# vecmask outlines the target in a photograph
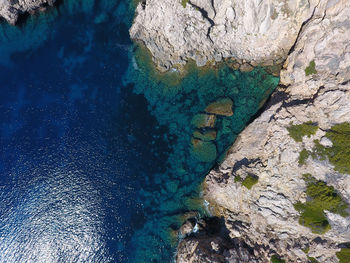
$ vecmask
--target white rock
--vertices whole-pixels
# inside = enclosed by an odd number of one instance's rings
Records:
[[[143,42],[151,52],[155,63],[161,71],[169,70],[173,64],[183,64],[190,59],[195,60],[199,66],[205,65],[207,61],[218,60],[224,57],[231,57],[264,64],[271,64],[271,60],[280,63],[285,59],[290,49],[295,42],[298,33],[303,22],[310,18],[319,0],[285,0],[281,1],[271,0],[258,1],[254,0],[214,0],[192,0],[188,2],[185,9],[181,4],[181,0],[147,0],[144,9],[141,4],[137,7],[135,19],[130,31],[131,38]]]
[[[14,24],[17,22],[18,16],[24,13],[29,12],[33,12],[39,9],[48,5],[52,6],[57,1],[55,0],[15,0],[17,1],[9,0],[0,0],[0,16],[7,20],[9,23]]]

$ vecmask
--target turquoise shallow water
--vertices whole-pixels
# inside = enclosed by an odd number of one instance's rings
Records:
[[[146,53],[132,43],[127,33],[133,17],[133,8],[130,2],[114,0],[93,1],[67,0],[61,2],[58,7],[29,18],[15,28],[4,23],[0,24],[0,84],[3,92],[0,101],[1,138],[0,173],[0,262],[171,262],[177,240],[176,230],[182,224],[184,213],[194,210],[205,214],[200,197],[200,185],[208,171],[223,158],[225,152],[276,86],[279,79],[269,75],[261,68],[249,73],[240,73],[223,64],[215,68],[199,69],[191,65],[185,77],[176,72],[160,75],[155,73]],[[218,133],[214,144],[216,155],[203,153],[208,159],[204,162],[198,159],[193,147],[194,117],[204,112],[208,104],[224,97],[233,100],[233,117],[218,116],[213,129]]]

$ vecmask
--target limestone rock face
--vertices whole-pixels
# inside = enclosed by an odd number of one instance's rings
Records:
[[[222,221],[218,218],[212,218],[208,220],[201,220],[199,230],[191,234],[180,242],[177,253],[176,260],[177,263],[185,263],[189,262],[194,263],[221,263],[223,262],[238,263],[244,262],[255,263],[259,262],[255,258],[254,249],[237,239],[229,239],[228,232]],[[186,226],[185,222],[184,226]]]
[[[300,152],[304,149],[312,153],[317,139],[325,147],[332,147],[332,142],[324,136],[333,125],[350,121],[350,2],[346,0],[321,0],[309,21],[305,23],[281,73],[281,86],[274,93],[264,112],[241,133],[220,167],[210,172],[205,181],[205,198],[219,214],[223,215],[231,238],[240,238],[252,247],[264,248],[257,253],[258,262],[268,262],[273,254],[281,255],[288,262],[308,262],[307,256],[302,249],[309,248],[308,256],[316,258],[320,262],[339,262],[335,254],[341,245],[350,242],[350,216],[340,216],[325,210],[325,215],[332,228],[324,234],[316,234],[298,222],[300,214],[295,210],[293,203],[306,201],[306,185],[302,175],[307,173],[335,188],[345,202],[350,203],[350,175],[338,173],[328,159],[319,159],[311,156],[307,157],[304,164],[299,163]],[[302,142],[295,141],[290,135],[287,129],[292,124],[301,124],[310,121],[316,123],[319,128],[311,137],[304,136]],[[259,181],[249,190],[234,179],[237,176],[244,177],[250,174],[259,175]],[[305,70],[313,60],[315,65],[315,72],[309,75]]]
[[[57,1],[55,0],[0,0],[0,16],[7,20],[10,24],[15,24],[18,19],[18,15],[28,12],[30,13],[47,6],[51,6]]]
[[[310,18],[320,0],[266,0],[262,1],[256,0],[188,0],[148,0],[138,5],[133,25],[130,31],[131,38],[143,42],[151,52],[155,63],[161,71],[167,70],[175,64],[183,64],[189,59],[195,60],[199,66],[205,65],[207,61],[219,61],[224,58],[232,57],[242,62],[244,60],[250,62],[253,66],[259,63],[267,65],[283,62],[296,39],[298,33],[303,22]]]

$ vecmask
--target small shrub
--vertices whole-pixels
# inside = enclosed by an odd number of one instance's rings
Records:
[[[273,255],[271,258],[271,262],[274,263],[285,263],[285,260],[282,259],[277,256],[278,255]]]
[[[318,263],[320,262],[313,257],[308,257],[309,262],[312,263]]]
[[[326,134],[325,136],[331,140],[334,146],[330,147],[325,147],[320,144],[318,140],[314,141],[315,145],[313,151],[312,156],[314,159],[318,158],[323,160],[327,157],[330,163],[334,165],[336,171],[346,174],[350,174],[350,123],[342,123],[333,126]]]
[[[308,76],[313,74],[317,74],[316,68],[315,67],[316,65],[314,60],[312,60],[311,62],[310,60],[309,66],[305,68],[305,75]]]
[[[348,248],[342,248],[341,251],[337,252],[336,253],[337,258],[339,259],[339,263],[350,263],[350,249]]]
[[[318,126],[313,124],[311,121],[301,124],[297,125],[292,125],[286,129],[288,130],[290,136],[297,142],[302,142],[302,138],[305,136],[311,137],[310,136],[315,134],[318,128]]]
[[[301,250],[306,254],[308,254],[308,253],[310,249],[310,247],[307,247],[304,249]]]
[[[330,131],[327,132],[326,135],[332,142],[333,146],[329,148],[325,148],[326,155],[331,163],[335,166],[335,170],[342,173],[350,174],[350,123],[344,123],[338,124],[333,126]]]
[[[310,174],[304,174],[303,177],[307,185],[306,193],[307,195],[307,201],[304,203],[298,202],[294,205],[295,209],[301,213],[300,215],[299,222],[300,224],[310,228],[313,233],[319,234],[323,234],[331,228],[324,213],[324,210],[327,210],[333,213],[336,213],[342,216],[348,216],[347,209],[348,205],[343,201],[332,186],[327,186],[325,182],[317,180]]]
[[[254,185],[258,182],[259,177],[254,175],[249,175],[242,181],[242,185],[246,187],[246,188],[250,190],[253,186]]]
[[[304,149],[300,152],[298,161],[299,165],[301,165],[305,164],[306,159],[309,157],[309,152],[305,149]]]
[[[237,174],[234,178],[234,182],[237,183],[238,182],[242,182],[242,178],[238,175]]]
[[[189,1],[190,0],[182,0],[182,2],[181,3],[184,8],[186,8],[187,4]]]

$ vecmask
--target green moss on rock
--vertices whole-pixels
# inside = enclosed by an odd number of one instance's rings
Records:
[[[271,262],[274,263],[285,263],[285,260],[281,259],[279,256],[275,255],[274,254],[271,258]]]
[[[318,263],[320,262],[313,257],[309,257],[308,255],[308,259],[310,263]]]
[[[242,181],[242,185],[246,187],[246,188],[250,190],[253,186],[254,185],[258,182],[259,177],[255,175],[249,175]]]
[[[290,136],[296,141],[298,142],[302,142],[302,138],[305,136],[311,137],[310,136],[315,134],[319,127],[310,121],[309,121],[302,124],[296,125],[292,125],[287,128],[288,131]]]
[[[305,164],[306,159],[309,157],[309,152],[305,149],[304,149],[299,153],[299,157],[298,161],[299,165],[301,165]]]
[[[350,123],[342,123],[333,126],[326,134],[325,136],[331,140],[333,144],[332,147],[324,147],[317,141],[315,141],[315,144],[313,157],[316,158],[325,159],[326,156],[330,162],[334,165],[336,171],[346,174],[350,174]]]
[[[313,59],[311,62],[310,60],[309,66],[305,68],[305,74],[306,76],[314,74],[317,74],[315,61]]]
[[[337,252],[336,253],[337,258],[339,259],[339,263],[350,263],[350,249],[348,248],[342,248],[341,251]]]
[[[181,3],[184,8],[186,8],[187,4],[189,1],[190,0],[182,0]]]
[[[238,175],[237,174],[234,178],[234,182],[237,183],[238,182],[242,182],[242,178]]]
[[[313,233],[319,234],[323,234],[331,228],[324,213],[324,210],[327,210],[333,213],[336,213],[342,216],[347,216],[348,214],[346,210],[348,206],[340,197],[332,186],[327,186],[325,182],[317,180],[310,174],[304,174],[303,177],[306,183],[307,187],[306,191],[307,197],[307,201],[304,203],[298,202],[294,205],[295,209],[301,213],[300,215],[299,222],[300,224],[310,228]]]

